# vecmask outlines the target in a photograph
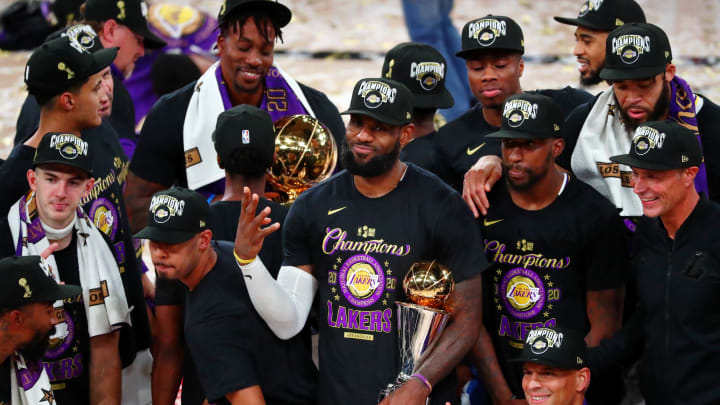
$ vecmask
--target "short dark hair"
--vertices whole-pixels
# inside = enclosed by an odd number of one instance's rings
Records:
[[[275,32],[276,38],[283,42],[282,33],[282,29],[272,17],[266,13],[258,11],[251,11],[244,13],[235,13],[228,16],[224,22],[219,25],[220,32],[222,36],[226,37],[229,32],[233,29],[240,31],[249,18],[253,18],[254,23],[258,31],[267,42],[270,42],[269,34],[266,28],[266,23],[270,22]]]
[[[57,96],[65,92],[78,93],[84,84],[87,83],[91,76],[89,76],[71,85],[66,89],[60,92],[48,92],[37,89],[36,88],[28,87],[29,94],[35,97],[38,104],[41,108],[47,108],[52,106],[52,104]]]
[[[231,177],[239,175],[245,176],[251,178],[256,178],[263,177],[267,172],[268,168],[272,165],[272,161],[264,161],[257,150],[251,149],[236,149],[229,154],[226,158],[220,160],[220,164]]]
[[[421,122],[428,120],[433,120],[436,114],[437,108],[414,108],[412,116],[414,121]]]

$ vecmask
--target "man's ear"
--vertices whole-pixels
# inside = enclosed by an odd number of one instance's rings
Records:
[[[590,384],[590,369],[586,367],[581,369],[576,372],[576,392],[585,392],[588,388]]]
[[[401,149],[408,144],[414,139],[415,125],[411,123],[401,127],[400,140],[399,138]]]
[[[212,239],[212,232],[210,229],[206,229],[199,234],[198,243],[198,245],[199,249],[203,251],[209,247]]]
[[[518,73],[518,77],[522,77],[522,75],[524,71],[524,60],[522,56],[520,56],[519,65],[518,69],[519,69]]]
[[[26,174],[27,179],[28,183],[29,186],[32,191],[35,192],[37,187],[37,180],[36,173],[33,169],[29,169]]]
[[[225,50],[225,43],[224,45],[225,38],[222,33],[219,33],[217,39],[217,41],[218,57],[222,56]]]
[[[563,138],[553,138],[552,143],[552,151],[553,159],[555,159],[562,154],[563,151],[565,146],[565,142]]]
[[[88,196],[94,185],[94,178],[90,177],[89,178],[88,180],[87,180],[85,192],[84,191],[83,198],[84,198]]]
[[[676,66],[671,63],[666,65],[665,73],[664,76],[664,80],[669,83],[671,81],[672,81],[676,74]]]
[[[694,181],[696,176],[699,171],[699,167],[695,166],[691,167],[690,167],[683,169],[681,169],[681,175],[685,184],[686,187],[692,186],[694,185]]]
[[[66,111],[70,111],[74,109],[76,103],[73,93],[69,91],[66,91],[57,96],[57,103],[62,109]]]

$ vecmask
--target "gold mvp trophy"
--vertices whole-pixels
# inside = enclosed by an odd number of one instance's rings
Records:
[[[403,288],[412,303],[396,302],[397,310],[397,320],[400,366],[400,372],[395,381],[389,384],[380,392],[379,402],[388,396],[409,380],[414,373],[418,370],[434,347],[447,324],[451,314],[441,309],[454,289],[454,281],[451,272],[445,267],[435,261],[429,262],[417,262],[413,264],[403,280]]]
[[[268,182],[278,195],[272,197],[276,202],[285,203],[292,203],[300,193],[329,177],[333,172],[336,165],[338,152],[334,139],[330,131],[318,120],[308,115],[294,115],[281,118],[274,123],[275,130],[277,134],[275,145],[275,159],[267,177]]]

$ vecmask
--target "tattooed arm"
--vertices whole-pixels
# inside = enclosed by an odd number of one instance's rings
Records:
[[[587,303],[586,307],[588,319],[590,323],[590,330],[585,339],[589,347],[593,347],[598,346],[603,339],[609,338],[621,327],[624,295],[624,287],[594,291],[587,291],[586,296]]]
[[[480,332],[477,341],[472,349],[472,358],[478,370],[480,377],[489,393],[493,404],[528,404],[523,400],[514,400],[513,395],[503,375],[497,359],[490,335],[482,322],[480,322]]]
[[[452,315],[451,321],[443,333],[432,351],[417,372],[423,376],[433,385],[437,383],[450,373],[477,340],[478,332],[481,322],[482,305],[481,294],[481,278],[479,275],[457,284],[455,291],[446,303],[446,309],[450,311]],[[380,404],[386,405],[395,404],[424,404],[429,392],[427,388],[420,380],[413,378]]]

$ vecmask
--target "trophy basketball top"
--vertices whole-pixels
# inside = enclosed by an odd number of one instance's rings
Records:
[[[454,289],[454,280],[449,269],[435,261],[421,261],[413,264],[406,275],[403,281],[403,289],[410,300],[415,304],[437,309],[442,307]]]

